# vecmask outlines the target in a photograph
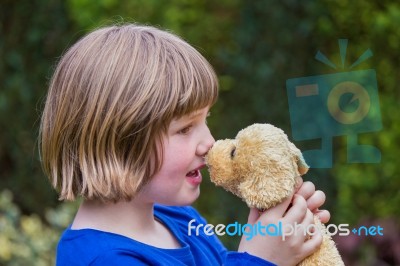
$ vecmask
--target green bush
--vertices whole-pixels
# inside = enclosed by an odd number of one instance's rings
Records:
[[[76,209],[76,204],[66,203],[62,204],[56,209],[50,209],[45,211],[46,217],[44,221],[36,214],[27,215],[23,215],[18,207],[13,201],[13,194],[8,190],[2,190],[0,194],[0,265],[11,266],[29,265],[42,266],[54,265],[55,252],[57,242],[63,229],[66,228],[71,221]]]

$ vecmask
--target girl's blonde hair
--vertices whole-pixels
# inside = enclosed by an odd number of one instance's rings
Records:
[[[129,25],[111,26],[96,30],[82,38],[65,53],[60,60],[51,81],[42,117],[39,137],[42,165],[52,184],[59,191],[61,200],[74,200],[77,196],[105,201],[129,200],[144,186],[159,169],[162,163],[161,140],[173,118],[181,117],[194,111],[215,104],[218,92],[218,83],[214,70],[203,56],[186,42],[171,33],[148,26]]]

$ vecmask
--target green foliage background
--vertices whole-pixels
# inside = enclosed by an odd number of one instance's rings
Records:
[[[291,133],[285,82],[290,78],[338,72],[314,60],[315,51],[320,50],[336,63],[340,62],[337,40],[341,38],[349,39],[346,63],[352,63],[369,47],[375,55],[356,69],[376,69],[383,126],[382,131],[361,135],[360,141],[374,145],[382,151],[381,164],[346,164],[346,139],[339,137],[334,140],[334,167],[330,169],[313,169],[305,178],[314,182],[318,188],[324,190],[328,197],[326,206],[332,213],[332,223],[347,223],[355,225],[365,222],[393,221],[394,226],[386,233],[400,240],[399,220],[400,216],[400,167],[398,153],[400,138],[400,94],[399,85],[400,31],[400,3],[387,0],[360,1],[338,0],[305,1],[287,0],[278,1],[200,0],[173,0],[169,1],[147,0],[66,0],[26,0],[20,1],[0,0],[0,192],[0,265],[52,265],[57,237],[72,218],[76,204],[61,204],[41,171],[36,140],[43,101],[54,64],[67,47],[93,28],[115,22],[135,22],[154,25],[177,33],[202,52],[215,68],[220,78],[221,89],[219,102],[213,109],[209,123],[215,139],[233,137],[238,130],[254,122],[272,123]],[[248,210],[241,201],[206,181],[202,186],[202,195],[195,205],[211,223],[245,222]],[[392,265],[400,262],[400,258],[384,257],[374,241],[368,239],[347,250],[343,250],[349,265],[374,265],[379,261]],[[234,250],[239,240],[235,238],[223,238],[224,243]],[[301,149],[305,143],[296,143]],[[386,250],[393,249],[390,243]]]

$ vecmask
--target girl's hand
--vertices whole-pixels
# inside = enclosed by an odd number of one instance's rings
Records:
[[[311,182],[309,181],[303,182],[303,179],[300,177],[297,178],[296,194],[301,196],[306,200],[308,209],[310,209],[313,213],[319,217],[322,223],[326,223],[330,220],[330,215],[329,211],[325,210],[319,210],[319,206],[320,207],[324,204],[326,197],[324,192],[320,190],[315,190],[315,185]]]
[[[289,234],[288,230],[284,230],[296,225],[302,228],[306,228],[313,223],[313,214],[307,207],[307,203],[303,196],[295,195],[276,206],[260,214],[256,208],[251,208],[248,220],[248,224],[256,224],[266,226],[272,224],[276,226],[281,222],[282,233],[286,233],[284,239],[282,235],[277,236],[273,236],[266,234],[262,235],[259,233],[255,234],[251,239],[245,239],[249,237],[244,235],[241,240],[238,251],[245,252],[264,259],[281,266],[291,265],[295,265],[314,252],[322,244],[322,237],[320,233],[316,232],[310,237],[303,234],[302,229],[300,232]],[[290,202],[293,205],[288,209]]]

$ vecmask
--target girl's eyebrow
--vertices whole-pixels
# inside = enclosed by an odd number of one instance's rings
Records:
[[[196,118],[196,117],[201,115],[202,113],[202,111],[196,111],[191,113],[190,113],[188,117],[191,119]]]

